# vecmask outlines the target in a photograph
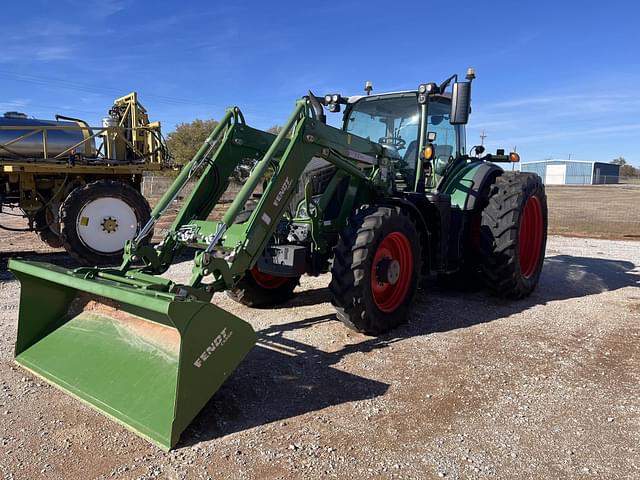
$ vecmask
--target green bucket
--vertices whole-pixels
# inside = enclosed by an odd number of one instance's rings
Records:
[[[173,294],[138,287],[100,278],[86,278],[80,273],[50,264],[10,260],[9,268],[21,282],[21,292],[15,360],[20,365],[164,449],[173,448],[184,430],[256,343],[256,336],[251,326],[239,318],[208,302],[183,299]]]

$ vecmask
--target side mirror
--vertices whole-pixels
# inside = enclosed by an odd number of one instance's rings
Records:
[[[463,124],[467,124],[470,112],[471,92],[471,81],[467,81],[465,82],[455,82],[453,85],[450,118],[450,123],[454,125]]]

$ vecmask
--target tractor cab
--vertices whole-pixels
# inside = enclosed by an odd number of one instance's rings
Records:
[[[420,137],[421,111],[417,91],[404,92],[358,97],[348,102],[345,113],[343,130],[381,144],[390,151],[392,157],[399,158],[397,167],[407,185],[406,190],[413,190],[415,186],[416,170],[418,166],[421,141]],[[447,95],[434,95],[428,98],[426,106],[426,142],[430,140],[433,147],[433,156],[431,160],[436,173],[441,174],[449,163],[459,156],[465,154],[465,131],[463,125],[451,125],[450,120],[451,97]]]
[[[345,105],[342,128],[346,132],[380,144],[387,150],[390,158],[396,159],[396,169],[401,177],[404,191],[425,190],[425,178],[427,190],[435,188],[437,178],[443,175],[447,166],[466,154],[465,130],[470,106],[470,85],[475,75],[472,70],[467,73],[467,82],[458,82],[454,75],[439,85],[433,83],[423,84],[416,90],[370,95],[373,86],[367,81],[367,96],[353,96],[346,98],[336,94],[325,95],[323,102],[330,112],[340,112],[340,104]],[[446,92],[448,85],[455,79],[452,93]]]

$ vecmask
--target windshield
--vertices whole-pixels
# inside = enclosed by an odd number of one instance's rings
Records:
[[[416,94],[407,94],[401,97],[396,95],[385,97],[364,97],[356,103],[350,111],[346,126],[346,131],[355,135],[395,148],[401,156],[406,157],[407,153],[416,152],[416,144],[418,139],[419,121],[419,110]]]

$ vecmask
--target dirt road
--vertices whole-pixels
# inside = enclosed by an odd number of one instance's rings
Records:
[[[491,298],[481,291],[462,294],[441,290],[429,281],[418,296],[409,323],[380,339],[352,333],[335,320],[327,289],[328,277],[304,278],[297,297],[280,310],[250,310],[220,296],[215,301],[250,322],[259,333],[259,344],[183,435],[179,448],[166,454],[11,363],[16,324],[19,286],[5,268],[0,273],[0,476],[9,479],[42,478],[446,478],[640,478],[640,243],[551,237],[540,288],[527,300],[509,303]],[[188,263],[177,265],[172,275],[183,278],[190,272]],[[40,254],[41,259],[65,262],[64,253]]]

